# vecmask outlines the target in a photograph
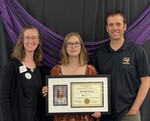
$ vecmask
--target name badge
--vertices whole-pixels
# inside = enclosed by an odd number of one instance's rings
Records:
[[[24,65],[22,66],[20,66],[19,69],[20,73],[26,72],[27,70],[26,66]]]

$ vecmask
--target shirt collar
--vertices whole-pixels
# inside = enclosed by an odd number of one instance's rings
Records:
[[[129,46],[127,45],[129,45],[129,41],[125,40],[123,44],[117,51],[122,51],[127,50]],[[110,43],[110,39],[107,47],[108,51],[113,52],[117,52],[111,48]]]

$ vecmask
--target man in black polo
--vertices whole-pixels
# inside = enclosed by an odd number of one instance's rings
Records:
[[[96,68],[99,74],[110,74],[111,84],[111,115],[102,115],[101,117],[101,121],[141,121],[139,109],[141,105],[144,100],[149,89],[150,81],[150,68],[148,62],[147,56],[144,49],[138,45],[132,42],[128,41],[124,38],[124,32],[126,29],[126,20],[124,15],[121,11],[117,10],[116,10],[109,12],[106,17],[107,23],[106,28],[108,33],[110,37],[110,41],[105,44],[104,46],[100,47],[96,54],[95,55],[93,64]]]

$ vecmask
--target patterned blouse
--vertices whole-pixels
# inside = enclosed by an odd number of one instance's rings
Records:
[[[55,115],[54,117],[54,121],[94,121],[94,117],[93,117],[90,115],[79,115],[73,114],[75,115],[70,114],[72,115]],[[55,75],[53,76],[58,75],[62,75],[61,66],[62,65],[56,65],[52,68],[51,73],[51,75]],[[87,65],[86,71],[86,75],[96,75],[97,73],[95,67],[91,65]]]

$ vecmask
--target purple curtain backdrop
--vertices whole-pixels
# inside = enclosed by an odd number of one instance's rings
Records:
[[[17,0],[0,0],[0,15],[6,29],[10,38],[13,41],[14,45],[17,41],[17,37],[19,32],[24,26],[31,25],[37,27],[40,31],[41,35],[43,39],[43,45],[44,57],[43,64],[49,67],[51,67],[55,65],[57,63],[59,63],[59,55],[63,41],[64,38],[56,33],[52,31],[45,26],[43,25],[34,18],[19,4]],[[150,7],[148,7],[140,17],[132,24],[127,28],[125,35],[127,39],[131,40],[136,43],[141,45],[143,44],[150,39],[150,14]],[[95,54],[96,49],[100,47],[101,45],[107,41],[109,40],[107,38],[106,40],[102,40],[98,42],[86,42],[84,43],[88,51],[89,56],[90,60],[92,59],[94,52]]]

